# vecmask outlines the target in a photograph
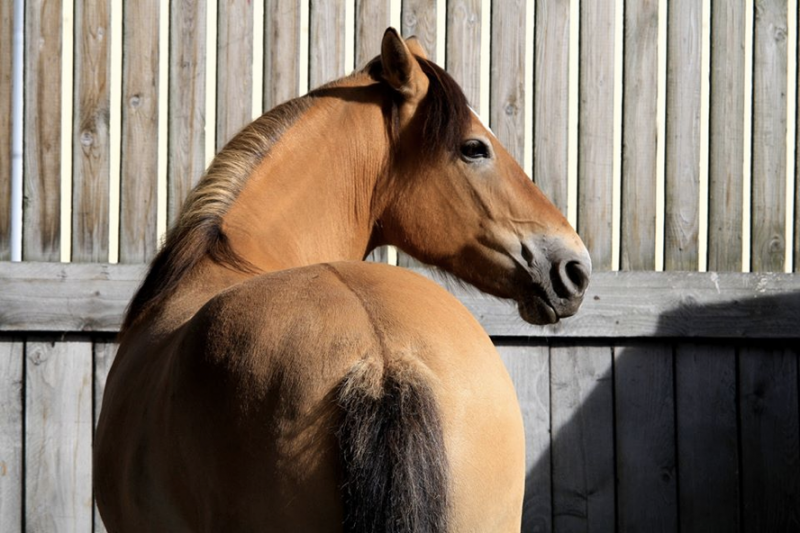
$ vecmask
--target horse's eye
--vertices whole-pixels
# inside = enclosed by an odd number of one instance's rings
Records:
[[[472,139],[464,142],[461,146],[461,154],[466,161],[476,161],[490,157],[490,149],[483,141],[476,139]]]

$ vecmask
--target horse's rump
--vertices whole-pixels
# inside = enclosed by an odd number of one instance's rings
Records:
[[[343,460],[343,500],[345,516],[345,530],[349,532],[439,532],[447,530],[448,495],[448,463],[445,450],[442,424],[434,394],[418,370],[409,362],[397,360],[381,363],[366,358],[353,366],[337,390],[337,399],[343,411],[343,419],[337,433]]]

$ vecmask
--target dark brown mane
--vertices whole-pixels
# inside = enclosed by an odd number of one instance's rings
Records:
[[[169,230],[164,244],[154,259],[142,284],[128,307],[121,331],[125,332],[144,311],[158,305],[170,296],[182,278],[206,255],[218,263],[229,265],[238,270],[253,271],[253,266],[235,253],[221,227],[222,219],[238,196],[250,174],[281,136],[312,103],[312,98],[304,97],[287,102],[266,113],[244,128],[219,152],[198,185],[191,191],[174,226]]]

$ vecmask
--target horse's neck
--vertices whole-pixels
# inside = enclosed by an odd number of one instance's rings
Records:
[[[378,107],[360,105],[338,99],[324,99],[304,113],[251,175],[238,199],[224,218],[223,228],[235,251],[264,272],[330,261],[363,259],[374,223],[372,195],[386,156],[386,137]]]

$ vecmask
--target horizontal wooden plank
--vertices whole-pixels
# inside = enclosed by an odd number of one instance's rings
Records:
[[[800,276],[793,274],[771,273],[624,272],[601,272],[594,274],[582,308],[577,315],[552,326],[538,327],[524,323],[519,317],[515,305],[457,285],[431,270],[419,269],[418,272],[442,284],[458,297],[478,319],[490,335],[501,337],[621,337],[800,338]],[[123,311],[147,268],[143,265],[76,264],[27,262],[23,263],[0,262],[0,331],[115,331],[119,326]]]

